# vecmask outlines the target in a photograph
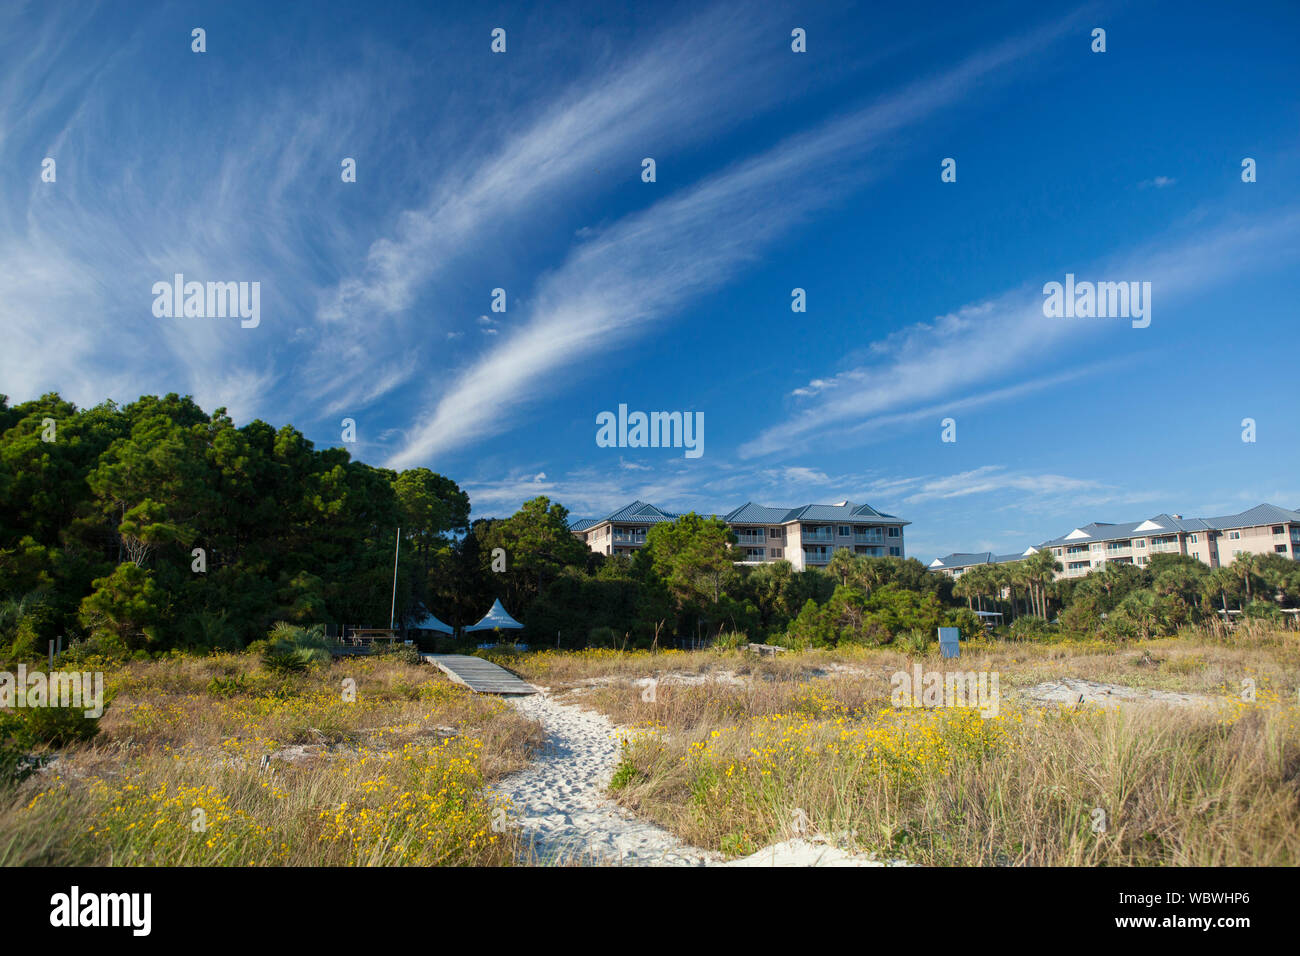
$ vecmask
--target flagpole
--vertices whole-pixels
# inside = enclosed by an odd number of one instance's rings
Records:
[[[392,602],[390,608],[390,630],[393,629],[395,621],[395,600],[397,577],[398,560],[400,541],[400,527],[398,527],[395,543],[394,566]]]

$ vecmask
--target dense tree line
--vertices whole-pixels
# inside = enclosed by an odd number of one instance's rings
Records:
[[[1053,580],[1060,566],[1046,551],[1014,564],[974,567],[954,583],[912,559],[865,557],[838,550],[825,570],[795,571],[787,561],[748,567],[734,564],[736,538],[722,520],[692,514],[650,528],[645,546],[629,557],[593,554],[570,532],[568,510],[543,496],[529,500],[510,518],[470,520],[470,498],[450,479],[423,468],[397,472],[354,461],[344,448],[317,448],[294,428],[255,421],[238,428],[221,408],[210,414],[176,394],[81,410],[52,394],[13,407],[0,395],[0,652],[8,659],[39,657],[50,639],[80,640],[113,652],[234,649],[265,638],[274,624],[386,626],[394,603],[399,626],[430,610],[454,627],[474,623],[498,597],[526,627],[520,638],[539,645],[649,647],[738,635],[753,641],[823,645],[931,640],[938,626],[958,626],[968,638],[981,630],[975,609],[1002,611],[1016,633],[1032,637],[1052,629],[1126,637],[1161,635],[1230,607],[1266,617],[1300,598],[1300,565],[1283,558],[1245,556],[1229,567],[1211,570],[1193,559],[1158,554],[1146,568],[1113,564],[1080,580]],[[394,546],[400,548],[394,600]]]
[[[15,657],[38,653],[56,636],[91,638],[108,649],[237,648],[266,635],[274,621],[387,625],[396,529],[403,527],[403,560],[398,582],[398,610],[409,609],[468,523],[469,499],[455,483],[424,468],[398,473],[354,461],[344,449],[318,449],[297,430],[256,421],[237,428],[222,408],[208,415],[187,396],[144,397],[126,406],[106,403],[84,411],[53,394],[12,407],[0,396],[0,635]]]

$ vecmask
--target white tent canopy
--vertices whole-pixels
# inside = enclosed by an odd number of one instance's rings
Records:
[[[463,629],[467,632],[485,630],[508,629],[520,629],[524,626],[512,618],[497,599],[490,611],[478,622]]]
[[[408,626],[413,629],[436,631],[448,634],[454,634],[454,629],[443,622],[421,605],[417,605],[417,612],[422,612],[422,616]]]

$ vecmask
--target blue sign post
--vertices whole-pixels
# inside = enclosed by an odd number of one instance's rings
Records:
[[[954,627],[939,627],[938,636],[941,654],[942,658],[958,658],[960,654],[959,644],[960,630]]]

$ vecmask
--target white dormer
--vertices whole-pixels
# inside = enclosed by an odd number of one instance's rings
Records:
[[[1038,553],[1038,549],[1032,546],[1030,546],[1022,553],[1025,557],[1033,554]]]
[[[941,560],[936,558],[928,567],[935,568],[940,568],[944,566]]]
[[[1133,529],[1136,532],[1159,531],[1167,530],[1163,526],[1158,524],[1153,521],[1148,519]]]
[[[1089,534],[1080,529],[1076,528],[1072,532],[1065,536],[1066,540],[1085,538],[1090,537]]]

